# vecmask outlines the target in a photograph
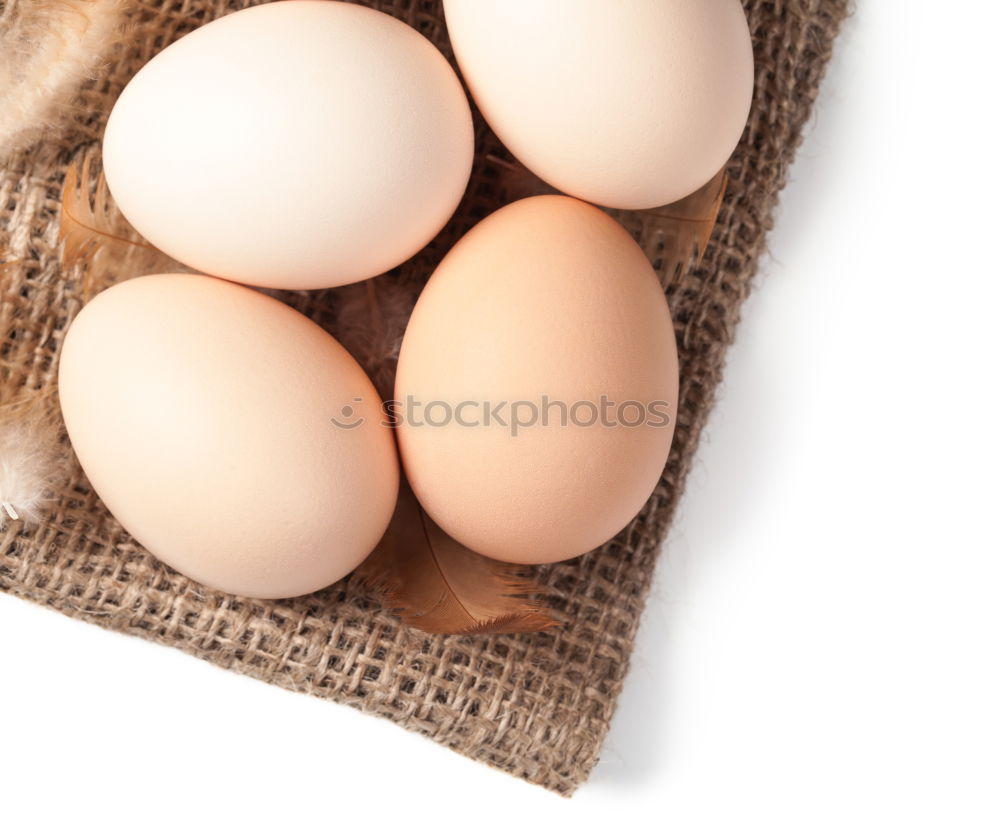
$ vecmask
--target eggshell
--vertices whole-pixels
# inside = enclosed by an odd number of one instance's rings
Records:
[[[473,150],[472,116],[459,80],[441,53],[414,29],[388,15],[359,5],[323,0],[288,0],[238,11],[197,29],[156,55],[125,88],[111,113],[102,148],[109,189],[127,219],[155,245],[196,270],[259,286],[301,289],[328,287],[365,279],[395,267],[427,244],[452,215],[469,179]]]
[[[672,439],[678,380],[676,347],[669,309],[655,273],[640,248],[620,225],[595,207],[564,196],[543,196],[523,200],[500,209],[476,226],[446,256],[421,294],[402,342],[393,410],[400,421],[397,434],[406,475],[423,507],[446,532],[475,551],[509,562],[538,563],[567,559],[599,546],[623,528],[645,503],[661,475]],[[619,419],[619,407],[628,402],[641,404],[648,417],[636,426],[638,411],[628,405]],[[531,422],[531,410],[514,402],[535,403],[537,421],[514,431],[513,424]],[[616,407],[608,419],[595,413],[604,398]],[[502,418],[487,416],[484,402]]]
[[[740,0],[444,0],[448,30],[461,71],[482,114],[509,150],[539,177],[563,192],[598,204],[619,208],[646,209],[675,201],[697,190],[723,167],[742,135],[751,103],[754,71],[750,35]]]
[[[101,293],[79,313],[66,336],[59,367],[59,396],[72,445],[95,490],[122,525],[154,555],[184,574],[215,589],[260,598],[290,597],[318,590],[347,574],[375,547],[388,523],[397,495],[398,465],[393,439],[380,414],[379,398],[360,366],[328,333],[291,308],[254,290],[218,279],[193,275],[156,275],[129,280]]]

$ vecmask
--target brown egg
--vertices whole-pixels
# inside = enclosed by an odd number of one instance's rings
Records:
[[[194,275],[158,275],[132,279],[104,291],[83,309],[69,329],[60,357],[59,386],[62,409],[72,445],[95,490],[122,525],[158,558],[200,583],[235,594],[264,598],[297,596],[323,588],[353,570],[377,544],[393,512],[398,486],[398,463],[392,436],[381,415],[378,396],[363,370],[334,338],[295,310],[254,290],[218,279]]]
[[[394,404],[401,454],[406,473],[421,504],[445,531],[472,549],[501,560],[526,563],[553,562],[579,555],[611,539],[639,511],[660,478],[671,443],[678,384],[676,345],[668,306],[654,271],[641,250],[622,227],[597,208],[569,197],[543,196],[518,201],[489,216],[459,241],[435,271],[417,304],[402,343]]]

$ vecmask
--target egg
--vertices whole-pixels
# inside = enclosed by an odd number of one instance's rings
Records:
[[[601,545],[624,527],[642,507],[660,478],[671,445],[678,390],[677,352],[669,309],[656,274],[640,248],[618,223],[593,206],[565,196],[541,196],[514,202],[486,218],[457,243],[434,272],[417,303],[402,341],[392,410],[406,476],[428,515],[456,540],[485,555],[514,563],[542,563],[567,559]]]
[[[59,364],[59,396],[71,444],[94,489],[121,524],[155,556],[187,576],[217,590],[258,598],[291,597],[315,591],[341,578],[359,564],[378,542],[395,507],[399,472],[394,443],[375,390],[360,366],[332,336],[292,308],[245,286],[199,275],[154,275],[127,280],[101,293],[79,313],[66,335]]]
[[[644,210],[679,200],[708,182],[724,165],[742,136],[751,103],[754,71],[749,28],[739,0],[444,0],[448,30],[461,71],[481,112],[506,147],[535,174],[562,192],[608,207]]]
[[[473,131],[469,105],[458,78],[442,54],[424,37],[401,21],[370,8],[332,0],[287,0],[238,11],[205,25],[167,47],[140,70],[123,91],[111,113],[103,141],[104,168],[109,189],[125,217],[154,245],[195,270],[267,288],[314,289],[359,281],[392,269],[426,245],[451,217],[469,180],[473,151]]]

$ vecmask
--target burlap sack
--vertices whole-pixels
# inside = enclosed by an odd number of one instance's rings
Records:
[[[348,579],[316,595],[285,601],[251,601],[208,591],[166,568],[137,546],[106,511],[77,467],[51,514],[34,530],[12,522],[0,536],[0,589],[103,626],[173,646],[217,664],[284,687],[337,701],[383,716],[473,758],[562,793],[569,794],[587,777],[596,760],[619,694],[660,545],[681,492],[771,220],[772,215],[848,0],[745,0],[755,46],[757,87],[749,126],[729,170],[731,181],[716,233],[702,265],[676,278],[664,275],[680,349],[681,387],[675,444],[662,481],[639,517],[615,541],[581,559],[536,571],[562,627],[540,634],[485,637],[433,637],[407,630]],[[219,0],[147,0],[131,8],[131,34],[79,97],[80,114],[71,129],[10,159],[0,175],[0,243],[8,249],[0,296],[0,400],[55,385],[56,358],[67,326],[81,306],[78,284],[58,266],[59,197],[66,165],[83,144],[99,139],[107,112],[127,79],[162,47],[193,28],[248,2]],[[468,193],[454,221],[430,248],[386,280],[421,281],[460,233],[508,199],[500,166],[486,155],[507,156],[481,122],[477,123],[477,160]],[[451,56],[439,3],[428,0],[382,0],[370,3],[410,23]],[[617,213],[662,273],[658,249],[662,241],[654,215]],[[322,324],[336,323],[337,291],[285,297]],[[15,14],[19,0],[13,0],[2,13]]]

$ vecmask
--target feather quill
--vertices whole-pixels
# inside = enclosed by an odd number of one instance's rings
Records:
[[[356,576],[408,625],[428,633],[478,634],[535,632],[557,624],[538,600],[528,597],[541,592],[541,587],[528,579],[515,566],[495,561],[472,551],[451,538],[422,510],[410,487],[403,481],[395,514],[379,546],[356,571]]]

